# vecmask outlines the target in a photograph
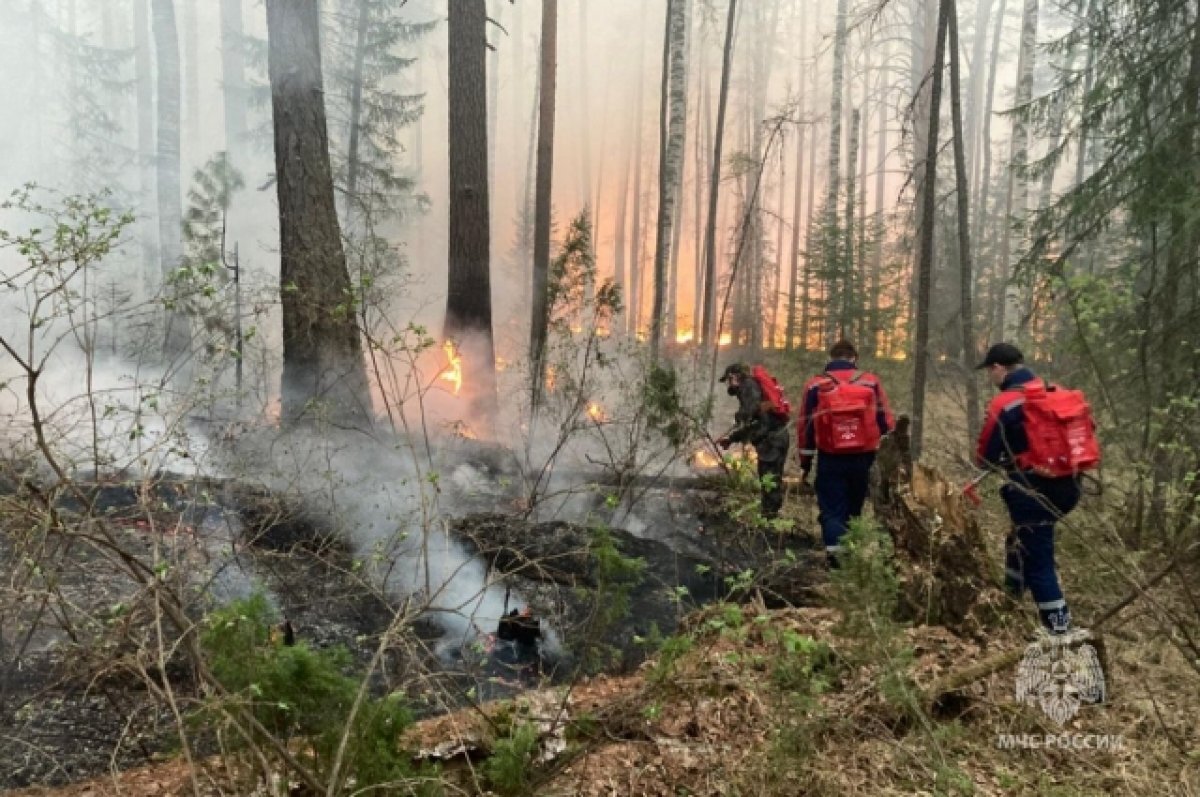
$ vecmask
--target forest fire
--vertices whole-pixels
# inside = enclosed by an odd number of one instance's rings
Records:
[[[710,469],[719,467],[722,461],[711,451],[705,448],[700,448],[693,453],[692,460],[693,467],[704,469]]]
[[[730,332],[725,332],[720,335],[719,340],[719,346],[729,346],[732,342],[732,336]]]
[[[675,339],[677,343],[683,344],[691,342],[694,337],[694,331],[690,330],[681,330],[677,332]]]
[[[598,423],[606,420],[606,416],[603,407],[594,401],[588,403],[586,412],[591,420]]]
[[[457,345],[454,341],[447,340],[443,345],[443,350],[446,355],[448,362],[441,374],[441,378],[453,384],[453,395],[458,395],[462,387],[463,377],[462,358]]]

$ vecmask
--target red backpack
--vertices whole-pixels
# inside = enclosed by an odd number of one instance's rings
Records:
[[[1083,471],[1095,469],[1100,464],[1100,453],[1091,409],[1082,392],[1048,384],[1042,380],[1034,380],[1020,387],[1025,396],[1024,411],[1025,430],[1028,442],[1028,449],[1017,456],[1017,467],[1050,477],[1062,477],[1075,475]]]
[[[791,406],[785,396],[782,388],[774,377],[761,365],[755,365],[752,370],[752,375],[759,385],[763,395],[763,410],[779,417],[786,421],[791,418]]]
[[[824,374],[830,381],[818,385],[817,407],[814,417],[818,450],[828,453],[841,454],[874,452],[878,449],[881,436],[877,416],[878,407],[876,390],[874,382],[863,383],[859,381],[866,375],[861,371],[856,371],[847,379],[843,380],[828,371]]]

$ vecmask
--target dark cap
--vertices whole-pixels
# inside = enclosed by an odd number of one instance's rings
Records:
[[[843,338],[834,343],[830,350],[830,356],[836,359],[841,359],[858,358],[858,353],[854,345],[848,340]]]
[[[720,382],[724,382],[728,381],[729,377],[733,375],[744,376],[748,373],[748,369],[746,365],[742,363],[734,363],[727,366],[718,381]]]
[[[1020,350],[1010,343],[1002,342],[991,346],[988,350],[983,361],[977,365],[976,370],[996,365],[1000,365],[1008,367],[1022,363],[1024,358]]]

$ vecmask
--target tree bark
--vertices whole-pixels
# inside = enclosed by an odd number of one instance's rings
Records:
[[[975,440],[980,427],[980,412],[978,384],[974,369],[976,353],[973,328],[974,318],[972,299],[973,274],[972,253],[969,232],[969,183],[964,141],[960,75],[960,59],[956,0],[948,0],[950,7],[948,22],[950,87],[957,203],[957,228],[960,271],[960,311],[962,362],[966,395],[968,439]]]
[[[844,264],[839,251],[838,208],[838,199],[840,188],[840,162],[844,89],[845,54],[847,42],[848,0],[838,0],[831,80],[830,125],[825,206],[823,216],[822,243],[822,260],[825,273],[829,275],[831,287],[836,291],[830,298],[839,298],[839,293],[846,292],[850,289],[845,278],[848,273],[848,265]],[[826,306],[826,334],[833,333],[834,306]]]
[[[930,92],[930,108],[925,156],[923,165],[926,190],[923,196],[922,226],[920,230],[919,266],[917,275],[916,332],[913,349],[914,376],[913,381],[912,451],[914,460],[919,459],[922,448],[924,402],[929,351],[929,307],[935,238],[934,234],[936,202],[936,192],[931,188],[935,185],[938,150],[939,114],[945,61],[946,35],[951,0],[940,0],[939,5],[935,50]]]
[[[877,113],[879,117],[875,157],[877,170],[875,178],[873,220],[875,241],[868,292],[869,308],[866,340],[859,348],[873,356],[878,354],[881,328],[880,298],[886,237],[885,233],[884,198],[888,152],[886,94],[881,91],[877,106]],[[878,85],[885,87],[889,85],[889,69],[885,55]]]
[[[235,168],[243,168],[242,155],[245,144],[246,126],[246,95],[244,75],[244,59],[242,51],[243,23],[241,0],[220,0],[221,29],[222,92],[224,116],[225,145],[230,164]]]
[[[347,309],[352,290],[337,219],[329,154],[319,36],[319,0],[267,0],[268,68],[272,97],[277,195],[280,217],[280,280],[283,323],[283,366],[280,416],[286,423],[312,419],[315,411],[337,423],[359,426],[369,423],[372,414],[359,333],[353,311]]]
[[[737,8],[737,0],[729,0],[726,27],[720,88],[718,98],[717,116],[709,187],[707,219],[705,233],[705,250],[704,315],[702,342],[706,347],[718,342],[720,331],[715,329],[716,319],[716,231],[725,120],[732,64],[732,57]]]
[[[686,78],[687,0],[668,0],[663,63],[663,88],[660,127],[659,197],[650,334],[650,354],[652,363],[658,363],[664,328],[668,276],[667,272],[671,237],[676,213],[676,202],[680,194],[684,138],[686,123]]]
[[[471,420],[490,430],[496,417],[495,367],[490,279],[490,226],[488,180],[486,41],[487,14],[485,0],[456,0],[450,4],[448,15],[449,206],[448,286],[444,338],[456,341],[463,353],[464,383],[469,392]]]
[[[136,79],[137,131],[137,167],[139,178],[139,202],[141,209],[139,227],[143,273],[143,284],[148,291],[160,281],[161,264],[157,262],[158,230],[154,224],[155,184],[154,99],[153,59],[149,23],[150,13],[147,0],[135,0],[133,4],[133,33]],[[41,14],[35,14],[35,23]]]
[[[1024,230],[1028,199],[1028,183],[1023,172],[1028,161],[1029,139],[1028,125],[1023,117],[1023,111],[1032,98],[1034,61],[1039,8],[1038,0],[1025,0],[1018,60],[1015,106],[1019,112],[1013,116],[1010,163],[1006,199],[1005,228],[1001,247],[1000,266],[1003,270],[1004,300],[1001,310],[1000,327],[1006,340],[1015,341],[1019,334],[1023,301],[1022,293],[1015,280],[1016,263],[1013,258],[1011,240],[1014,233],[1021,239]]]
[[[838,337],[845,338],[849,336],[855,315],[853,306],[855,257],[854,244],[854,220],[857,184],[857,165],[861,116],[858,108],[851,111],[851,122],[849,134],[847,165],[848,170],[846,192],[844,243],[844,267],[841,290],[841,307]]]
[[[991,120],[1003,22],[1008,0],[1001,0],[992,37],[990,62],[981,129],[980,148],[982,152],[982,170],[977,188],[975,205],[976,215],[973,227],[973,240],[979,253],[981,247],[985,220],[988,216],[988,212],[991,189],[992,156],[991,133]],[[995,309],[995,303],[989,303],[986,330],[989,334],[994,330],[990,319]]]
[[[542,18],[537,166],[535,194],[534,250],[530,355],[532,366],[532,395],[536,404],[540,396],[544,366],[544,352],[548,321],[548,281],[550,249],[551,202],[555,124],[558,0],[542,0]]]
[[[180,57],[175,12],[173,0],[153,0],[152,26],[158,71],[157,86],[157,133],[156,178],[161,276],[164,282],[179,268],[182,257],[182,216],[180,120]],[[163,352],[169,362],[185,354],[190,345],[190,326],[187,316],[176,310],[167,310]]]
[[[362,108],[363,77],[370,20],[370,0],[358,0],[358,11],[355,34],[355,47],[351,81],[351,92],[349,112],[349,127],[347,161],[347,177],[345,203],[344,226],[348,232],[352,230],[357,197]]]
[[[645,78],[644,74],[645,48],[640,46],[637,74],[638,85],[634,118],[634,152],[633,201],[629,247],[629,300],[627,308],[627,333],[636,339],[640,331],[640,322],[643,257],[642,224],[642,141],[644,129],[644,109],[645,101],[644,92]],[[643,6],[643,21],[648,17],[645,11],[648,6]]]

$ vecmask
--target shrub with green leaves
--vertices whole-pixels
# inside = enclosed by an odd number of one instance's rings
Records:
[[[538,733],[536,727],[527,723],[520,723],[513,728],[510,735],[497,741],[494,746],[491,755],[484,765],[484,776],[490,788],[503,797],[516,797],[527,794],[530,782],[531,768],[538,743]]]
[[[347,740],[340,771],[359,788],[409,781],[417,774],[399,743],[401,735],[413,718],[401,695],[366,697],[351,720],[350,715],[360,688],[360,682],[346,674],[351,670],[351,658],[343,648],[315,650],[302,643],[289,646],[279,644],[272,629],[273,613],[261,593],[213,612],[206,619],[200,640],[211,671],[237,705],[250,712],[265,730],[281,741],[301,736],[308,743],[313,771],[324,776],[331,772],[344,735]],[[219,705],[208,704],[199,719],[210,721],[220,716]],[[241,738],[243,745],[263,745],[264,738]],[[419,793],[436,793],[431,782],[427,782]]]

